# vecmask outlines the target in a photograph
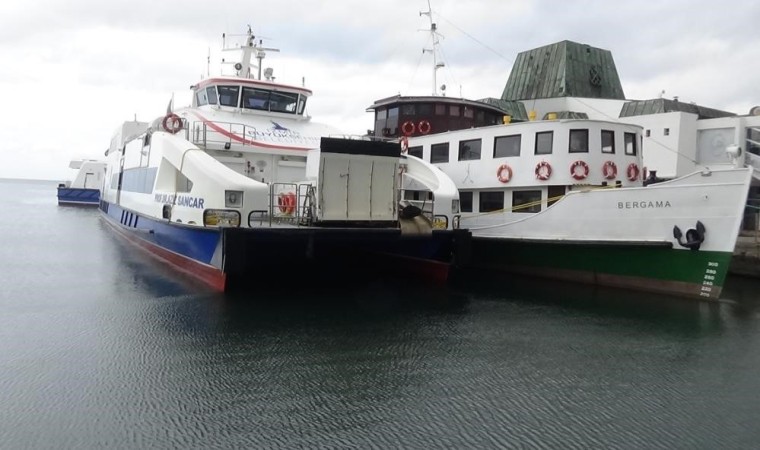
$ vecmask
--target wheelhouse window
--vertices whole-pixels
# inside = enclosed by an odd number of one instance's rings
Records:
[[[473,118],[474,116],[474,109],[470,107],[465,106],[464,109],[463,114],[465,118]]]
[[[299,98],[299,94],[286,92],[276,92],[272,91],[270,97],[270,111],[274,112],[289,113],[296,113],[296,108]]]
[[[409,116],[417,115],[416,114],[416,109],[414,104],[405,104],[407,105],[402,105],[401,109],[402,115]]]
[[[216,105],[218,103],[216,87],[212,86],[206,88],[206,92],[207,96],[208,104],[212,105]]]
[[[435,114],[438,115],[446,115],[447,109],[445,104],[435,104]]]
[[[471,160],[479,160],[481,157],[481,139],[473,139],[475,140],[459,141],[459,154],[458,161]]]
[[[238,102],[239,86],[218,86],[219,102],[220,105],[223,106],[238,107]]]
[[[249,87],[243,87],[242,103],[242,107],[246,109],[265,110],[269,110],[270,91],[266,90]]]
[[[504,209],[504,191],[481,191],[479,194],[479,211],[482,212],[498,211],[499,210]]]
[[[495,137],[493,155],[494,158],[520,156],[521,142],[521,135],[511,135],[507,136],[501,136]]]
[[[195,94],[197,107],[198,106],[203,106],[208,104],[207,94],[205,90],[197,90]]]
[[[537,132],[535,142],[535,155],[552,154],[553,136],[553,131],[548,131],[546,132]]]
[[[460,212],[473,212],[473,191],[459,191],[460,207]]]
[[[421,146],[415,146],[413,147],[409,147],[408,152],[408,154],[419,158],[422,158],[423,154],[423,147]]]
[[[608,130],[601,130],[601,149],[602,153],[614,154],[615,152],[614,131]]]
[[[449,114],[451,116],[453,116],[458,117],[460,114],[460,109],[459,105],[450,105]]]
[[[527,190],[525,191],[512,191],[512,211],[516,213],[536,213],[541,211],[541,190]]]
[[[587,129],[571,129],[569,136],[569,153],[588,153],[589,149],[588,144],[589,138]]]
[[[637,155],[636,141],[636,137],[635,133],[624,133],[624,138],[625,154],[633,156]]]
[[[431,145],[431,156],[430,163],[445,163],[449,161],[449,143],[448,142],[444,143]]]
[[[417,113],[422,116],[428,116],[432,115],[433,109],[433,105],[429,103],[423,103],[417,105]]]

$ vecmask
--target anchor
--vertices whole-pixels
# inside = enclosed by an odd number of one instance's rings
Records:
[[[704,237],[706,230],[703,224],[699,221],[697,221],[696,228],[687,230],[685,237],[687,242],[682,241],[683,234],[679,227],[676,225],[673,230],[673,235],[681,246],[693,250],[698,250],[704,241]]]

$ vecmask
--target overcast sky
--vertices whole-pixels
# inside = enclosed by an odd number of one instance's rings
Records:
[[[273,68],[277,81],[300,85],[303,79],[314,94],[306,108],[313,119],[359,135],[372,127],[371,115],[365,109],[377,99],[397,94],[428,95],[432,90],[430,55],[421,51],[430,44],[427,18],[418,12],[427,10],[427,0],[243,0],[163,2],[152,0],[4,0],[0,5],[0,90],[4,99],[0,112],[0,178],[71,179],[74,175],[67,165],[72,158],[102,158],[114,130],[125,120],[149,121],[163,114],[173,93],[178,103],[188,102],[189,86],[209,74],[218,76],[222,34],[243,34],[250,23],[255,35],[265,37],[264,45],[282,50],[268,54],[264,66]],[[517,53],[566,39],[609,50],[613,54],[627,99],[655,98],[663,89],[666,97],[743,114],[760,102],[760,0],[721,2],[673,0],[662,1],[584,0],[432,0],[433,18],[438,25],[446,68],[438,71],[438,84],[447,84],[447,95],[477,98],[500,96]]]

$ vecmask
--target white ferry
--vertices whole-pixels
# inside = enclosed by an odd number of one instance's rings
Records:
[[[100,208],[108,223],[119,233],[175,267],[220,290],[242,287],[250,290],[283,281],[285,289],[317,270],[349,278],[351,273],[392,268],[444,281],[460,247],[469,244],[469,233],[455,230],[458,220],[458,192],[452,181],[437,167],[418,158],[402,155],[398,144],[344,136],[334,128],[312,121],[305,109],[312,92],[304,87],[274,82],[271,69],[261,70],[267,50],[248,28],[244,43],[235,49],[242,57],[234,64],[235,74],[204,79],[191,86],[193,97],[191,106],[174,109],[150,122],[126,122],[117,129],[106,154],[108,165]],[[278,276],[266,278],[268,272]]]
[[[376,101],[368,110],[374,112],[374,138],[382,140],[399,140],[410,154],[436,165],[454,181],[460,191],[461,225],[473,234],[471,262],[474,269],[490,269],[685,296],[714,299],[719,298],[739,232],[754,170],[746,166],[741,141],[725,143],[715,163],[659,184],[643,165],[643,126],[614,119],[591,119],[581,108],[589,102],[572,96],[581,90],[600,96],[611,95],[603,75],[616,72],[601,55],[584,46],[564,46],[565,42],[517,60],[504,93],[517,92],[514,98],[485,99],[477,101],[439,96],[434,76],[432,96],[395,96]],[[550,98],[541,104],[547,112],[540,117],[530,109],[531,98]],[[608,100],[594,109],[614,109]],[[435,27],[432,23],[433,43],[437,44]],[[433,74],[441,65],[434,60]]]
[[[105,176],[106,162],[102,161],[86,159],[74,159],[70,163],[68,168],[78,170],[73,180],[60,183],[57,188],[57,200],[59,205],[92,206],[98,207],[99,202],[100,192]]]

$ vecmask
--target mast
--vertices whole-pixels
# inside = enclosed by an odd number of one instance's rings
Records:
[[[238,49],[222,49],[225,50],[241,50],[242,54],[240,62],[236,63],[234,66],[237,72],[238,76],[245,78],[252,78],[262,80],[262,62],[266,55],[267,51],[279,52],[279,49],[263,47],[263,41],[261,38],[257,44],[256,39],[252,32],[250,24],[247,31],[245,44]],[[258,70],[258,78],[253,78],[251,68],[255,66]],[[252,58],[258,59],[258,65],[251,65]]]
[[[432,18],[432,9],[430,4],[430,0],[428,0],[428,11],[420,11],[420,16],[424,15],[428,16],[430,24],[430,29],[428,30],[430,34],[432,42],[432,49],[423,48],[423,53],[428,52],[432,54],[432,95],[436,97],[438,91],[437,82],[437,70],[445,66],[444,62],[438,60],[437,53],[438,55],[439,38],[444,36],[437,32],[437,27]],[[441,88],[445,91],[445,86]]]

